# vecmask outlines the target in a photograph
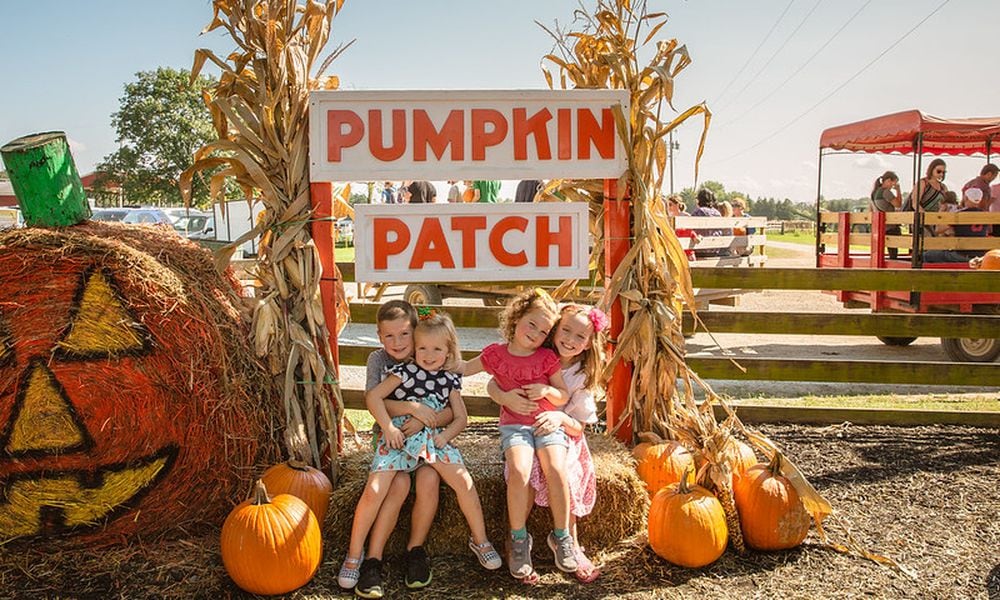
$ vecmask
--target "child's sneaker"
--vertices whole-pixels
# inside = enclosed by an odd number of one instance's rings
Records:
[[[532,575],[534,572],[531,559],[532,537],[529,533],[524,539],[519,539],[510,538],[510,550],[508,558],[508,564],[509,570],[512,576],[518,579],[523,579]]]
[[[571,535],[567,535],[561,538],[557,538],[553,532],[547,536],[547,541],[548,545],[553,552],[556,565],[561,571],[572,573],[576,571],[578,567],[577,560],[575,554],[575,543]]]
[[[494,570],[499,569],[502,565],[502,559],[488,540],[482,544],[476,544],[471,537],[468,543],[469,547],[474,553],[482,566],[489,570]]]
[[[422,546],[417,546],[407,551],[406,562],[405,584],[408,588],[413,589],[422,588],[430,584],[432,577],[429,560],[426,552]]]
[[[356,558],[346,557],[341,566],[338,576],[338,585],[344,589],[351,589],[355,587],[358,582],[360,574],[359,568],[363,562],[361,557]]]
[[[378,599],[383,597],[382,580],[382,565],[380,559],[372,558],[368,558],[363,561],[360,570],[360,575],[355,588],[355,594],[362,598]]]

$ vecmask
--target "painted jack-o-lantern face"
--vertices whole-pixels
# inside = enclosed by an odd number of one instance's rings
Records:
[[[154,307],[149,300],[127,301],[128,294],[142,295],[141,286],[120,282],[109,268],[91,266],[80,270],[80,261],[67,261],[36,270],[25,268],[22,273],[42,273],[41,277],[5,277],[0,284],[0,539],[84,532],[96,537],[161,531],[224,503],[233,485],[233,471],[226,472],[227,448],[244,461],[250,441],[234,448],[219,429],[213,430],[210,405],[220,395],[213,381],[195,380],[196,367],[185,373],[178,370],[178,363],[193,360],[185,348],[185,319]],[[16,264],[29,267],[33,257],[0,255],[0,271]],[[248,426],[232,414],[225,415],[229,425]]]

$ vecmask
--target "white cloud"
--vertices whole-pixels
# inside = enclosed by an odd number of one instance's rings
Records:
[[[71,151],[74,154],[78,154],[87,151],[87,146],[81,142],[78,141],[67,136],[67,141]]]
[[[892,166],[883,156],[874,154],[866,154],[861,156],[860,156],[853,161],[853,166],[856,168],[866,170],[887,170]]]

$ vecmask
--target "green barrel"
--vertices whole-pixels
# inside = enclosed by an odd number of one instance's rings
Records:
[[[0,152],[27,226],[57,227],[75,225],[90,217],[91,211],[64,132],[45,132],[19,138],[1,147]]]

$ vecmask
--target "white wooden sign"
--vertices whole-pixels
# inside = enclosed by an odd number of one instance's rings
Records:
[[[558,280],[589,277],[589,214],[587,203],[549,202],[493,204],[486,203],[389,205],[355,205],[355,277],[357,281],[393,283]]]
[[[310,175],[312,181],[459,180],[506,180],[568,178],[618,178],[627,168],[625,152],[615,124],[613,107],[620,106],[623,114],[628,115],[628,96],[625,90],[480,90],[470,91],[448,90],[440,91],[315,91],[310,93]]]

